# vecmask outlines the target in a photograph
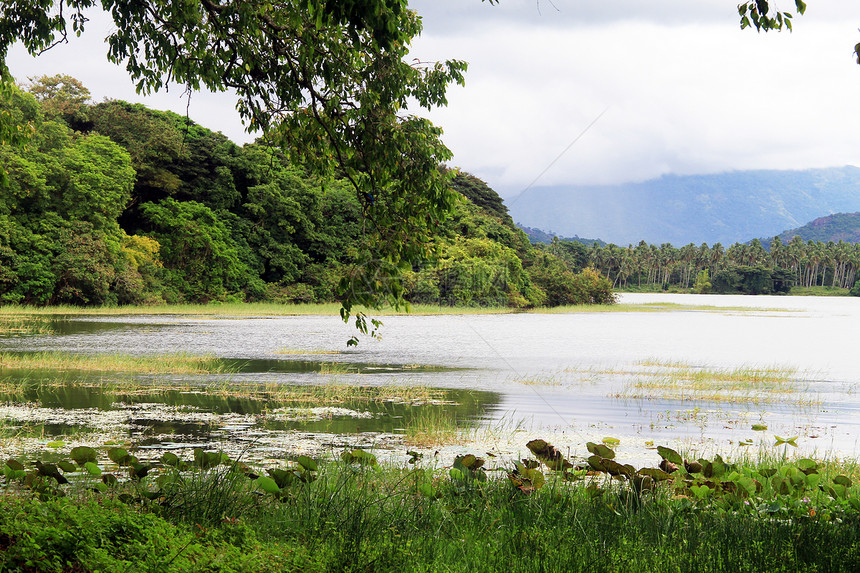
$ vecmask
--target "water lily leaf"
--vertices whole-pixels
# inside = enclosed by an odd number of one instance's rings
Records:
[[[794,447],[798,447],[798,444],[796,442],[799,436],[790,437],[786,438],[774,435],[776,441],[775,445],[778,446],[784,444],[790,445]]]
[[[651,476],[638,474],[632,477],[631,482],[632,486],[636,492],[648,491],[653,489],[655,480]]]
[[[201,469],[210,469],[216,467],[221,464],[229,462],[229,457],[219,452],[207,452],[200,448],[194,448],[194,455],[195,465]]]
[[[611,459],[603,459],[601,462],[606,471],[613,476],[622,476],[631,477],[636,472],[632,465],[623,465]]]
[[[433,499],[437,497],[437,492],[430,483],[424,482],[418,486],[418,491],[426,497]]]
[[[96,463],[92,462],[86,462],[83,466],[89,475],[97,477],[102,475],[102,472],[100,468]]]
[[[60,460],[57,464],[60,469],[65,473],[74,473],[78,468],[72,463],[65,460]]]
[[[704,467],[702,463],[698,461],[694,461],[688,462],[685,459],[684,466],[686,471],[691,474],[700,473],[703,471]]]
[[[55,440],[57,441],[52,441],[46,444],[46,447],[50,448],[55,449],[65,446],[65,442],[60,440]]]
[[[307,456],[298,456],[295,461],[305,470],[310,472],[314,472],[318,470],[318,465],[316,461],[311,458]]]
[[[797,468],[805,474],[809,475],[818,473],[818,464],[814,460],[805,458],[797,461],[796,464]]]
[[[146,476],[152,468],[152,466],[148,464],[142,464],[136,461],[131,463],[129,470],[129,474],[132,479],[140,479]]]
[[[11,469],[16,471],[20,471],[25,469],[24,465],[16,459],[11,458],[7,460],[5,465]]]
[[[646,476],[650,477],[656,481],[664,481],[669,479],[672,477],[671,474],[657,468],[643,468],[638,470],[637,474],[642,476]]]
[[[839,475],[833,478],[833,483],[841,485],[847,487],[852,487],[852,482],[850,478],[844,475]]]
[[[783,495],[787,495],[791,493],[793,489],[790,480],[786,480],[778,475],[774,475],[770,480],[773,491],[778,494]]]
[[[601,472],[605,472],[607,471],[603,463],[604,458],[597,455],[591,455],[587,460],[588,464],[595,470]]]
[[[277,494],[281,491],[274,479],[264,476],[259,476],[255,481],[255,485],[260,489],[268,493],[273,494]]]
[[[759,474],[766,478],[769,478],[776,474],[778,470],[774,468],[763,468],[759,470]]]
[[[267,472],[276,483],[279,488],[284,488],[289,486],[296,480],[296,476],[294,470],[274,469],[268,469]]]
[[[355,463],[362,465],[376,466],[378,463],[375,455],[364,450],[359,449],[355,449],[351,451],[346,451],[341,454],[341,458],[348,464]]]
[[[697,499],[703,499],[713,493],[712,489],[706,485],[691,485],[689,488],[694,495]]]
[[[98,492],[103,493],[108,492],[109,488],[106,484],[102,483],[97,483],[91,488],[94,490]]]
[[[620,440],[616,438],[612,437],[604,437],[602,440],[603,444],[612,447],[616,446],[620,444]]]
[[[766,431],[768,428],[768,426],[763,424],[755,424],[750,427],[754,431]]]
[[[93,462],[94,464],[97,460],[97,453],[95,449],[87,446],[79,446],[72,449],[69,456],[79,465],[82,466],[88,462]]]
[[[59,484],[65,484],[69,482],[59,471],[58,467],[54,464],[48,463],[43,463],[40,461],[36,461],[35,465],[37,469],[37,473],[42,476],[54,478]]]
[[[612,449],[603,444],[598,444],[591,442],[587,442],[586,446],[589,452],[602,458],[609,459],[614,459],[616,454]]]
[[[740,476],[736,481],[737,485],[744,491],[749,495],[754,495],[757,491],[757,482],[748,476]]]
[[[662,446],[658,446],[657,449],[658,453],[663,459],[675,464],[679,466],[683,465],[683,460],[681,456],[673,449]]]
[[[860,511],[860,497],[859,499],[856,495],[853,495],[849,496],[848,501],[852,508],[856,510]]]
[[[847,496],[847,487],[841,484],[834,483],[834,484],[827,488],[828,492],[833,498],[838,499],[845,499]]]
[[[543,440],[538,439],[529,441],[526,445],[528,449],[542,462],[550,469],[556,471],[562,471],[573,466],[564,457],[562,453],[554,446]],[[612,451],[603,446],[608,452]]]
[[[132,457],[125,448],[117,447],[108,449],[108,456],[112,461],[118,465],[122,466],[126,465],[130,465]]]
[[[175,467],[179,466],[181,462],[180,458],[175,454],[171,452],[164,452],[160,458],[163,464],[170,466]]]
[[[107,485],[112,487],[118,485],[118,478],[113,474],[109,473],[102,475],[102,482]]]

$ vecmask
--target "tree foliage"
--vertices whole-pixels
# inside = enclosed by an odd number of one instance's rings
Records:
[[[249,129],[262,132],[268,142],[284,149],[291,161],[326,176],[336,171],[353,187],[368,223],[365,258],[396,268],[423,257],[435,222],[443,219],[453,206],[445,175],[437,167],[452,155],[439,139],[440,130],[426,120],[406,112],[409,99],[428,109],[446,104],[446,88],[450,82],[462,83],[466,64],[455,60],[430,64],[405,62],[410,42],[421,30],[420,18],[401,0],[354,0],[339,2],[316,0],[247,1],[243,0],[100,0],[11,0],[0,7],[0,71],[8,84],[5,56],[13,42],[20,41],[34,55],[62,41],[70,33],[80,34],[86,29],[86,11],[98,4],[111,15],[116,27],[108,38],[110,61],[124,65],[142,93],[157,90],[175,81],[191,90],[233,90],[239,95],[238,108]],[[375,307],[387,300],[398,303],[395,273],[376,290],[353,288],[352,281],[367,283],[376,263],[347,275],[341,290],[345,319],[355,303]],[[375,273],[371,280],[380,281],[385,276]],[[357,326],[367,326],[361,314]]]

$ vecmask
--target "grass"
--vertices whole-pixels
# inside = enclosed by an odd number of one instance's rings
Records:
[[[511,467],[469,469],[463,465],[441,468],[371,464],[372,453],[361,454],[362,463],[305,460],[258,473],[270,481],[264,490],[260,479],[249,479],[239,463],[206,470],[155,468],[152,475],[94,492],[87,488],[103,482],[96,476],[83,476],[80,486],[52,485],[52,478],[31,478],[40,495],[13,480],[0,500],[0,571],[159,571],[165,573],[200,571],[559,571],[762,572],[807,571],[848,572],[860,569],[860,549],[856,535],[860,514],[853,501],[860,493],[855,485],[828,494],[839,474],[854,482],[858,477],[841,466],[822,466],[814,472],[821,489],[797,469],[801,463],[777,452],[727,465],[711,478],[678,470],[676,479],[637,489],[632,480],[609,478],[605,473],[577,471],[564,475],[541,467],[545,482],[540,488],[517,489]],[[748,494],[728,483],[745,483],[735,473],[761,481],[762,491]],[[796,476],[795,485],[785,485],[785,476]]]
[[[422,408],[407,424],[404,430],[406,445],[426,448],[441,445],[447,445],[465,443],[466,438],[453,413],[439,408]]]
[[[22,353],[0,352],[0,370],[44,370],[113,372],[147,374],[217,374],[231,372],[221,360],[213,356],[176,353],[153,355],[96,354],[88,355],[54,351],[44,352]]]
[[[815,398],[799,392],[798,383],[801,377],[795,368],[785,367],[762,367],[712,368],[696,367],[680,362],[664,362],[648,359],[637,364],[645,369],[636,372],[623,390],[613,396],[619,398],[681,400],[761,404],[774,402],[778,399],[783,403],[790,401],[800,405],[812,406],[818,403]]]
[[[339,316],[340,305],[335,303],[293,304],[265,303],[211,303],[144,306],[95,307],[6,305],[0,306],[0,334],[3,334],[3,322],[11,323],[11,328],[30,328],[24,324],[28,317],[33,318],[81,316],[125,316],[129,315],[152,316],[203,316],[236,317],[310,316],[318,315]],[[686,305],[674,303],[645,303],[640,304],[586,305],[573,305],[520,310],[507,307],[481,307],[447,306],[422,304],[410,305],[409,312],[388,307],[377,309],[356,308],[355,312],[364,312],[372,316],[414,315],[419,316],[448,315],[474,315],[519,313],[556,314],[622,312],[698,311],[715,312],[785,312],[785,309],[751,309],[747,307],[724,307],[704,305]],[[44,325],[44,334],[50,326]],[[287,349],[287,353],[292,353],[292,349]]]

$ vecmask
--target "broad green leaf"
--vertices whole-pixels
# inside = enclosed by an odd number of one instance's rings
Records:
[[[274,479],[264,476],[259,476],[255,481],[257,487],[266,492],[272,494],[277,494],[281,491]]]
[[[667,447],[662,446],[658,446],[657,449],[659,455],[664,459],[679,466],[683,466],[683,458],[674,450]]]
[[[92,475],[97,477],[102,475],[102,472],[100,468],[96,463],[92,462],[86,462],[83,467],[84,467],[88,474]]]
[[[295,461],[303,468],[307,471],[313,472],[318,471],[318,465],[316,461],[311,458],[307,456],[298,456]]]
[[[95,463],[97,460],[97,453],[95,449],[87,446],[79,446],[72,449],[69,456],[79,465],[82,466],[87,462],[91,462]]]

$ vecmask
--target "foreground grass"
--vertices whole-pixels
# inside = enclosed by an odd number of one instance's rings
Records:
[[[674,486],[642,491],[604,475],[583,476],[574,481],[549,474],[542,488],[530,490],[516,488],[506,468],[485,478],[461,465],[450,468],[380,467],[357,453],[350,461],[322,463],[299,459],[299,464],[270,472],[283,486],[251,480],[243,472],[210,465],[208,470],[181,468],[93,493],[88,487],[105,482],[91,475],[77,485],[26,487],[7,477],[7,492],[0,500],[0,570],[36,572],[157,571],[166,573],[198,571],[638,571],[685,572],[856,571],[860,567],[859,512],[848,503],[815,489],[799,491],[783,480],[794,466],[782,457],[739,470],[763,479],[765,492],[750,496],[689,493],[679,477]],[[779,464],[770,482],[761,476],[773,462]],[[821,484],[857,478],[822,476]]]

